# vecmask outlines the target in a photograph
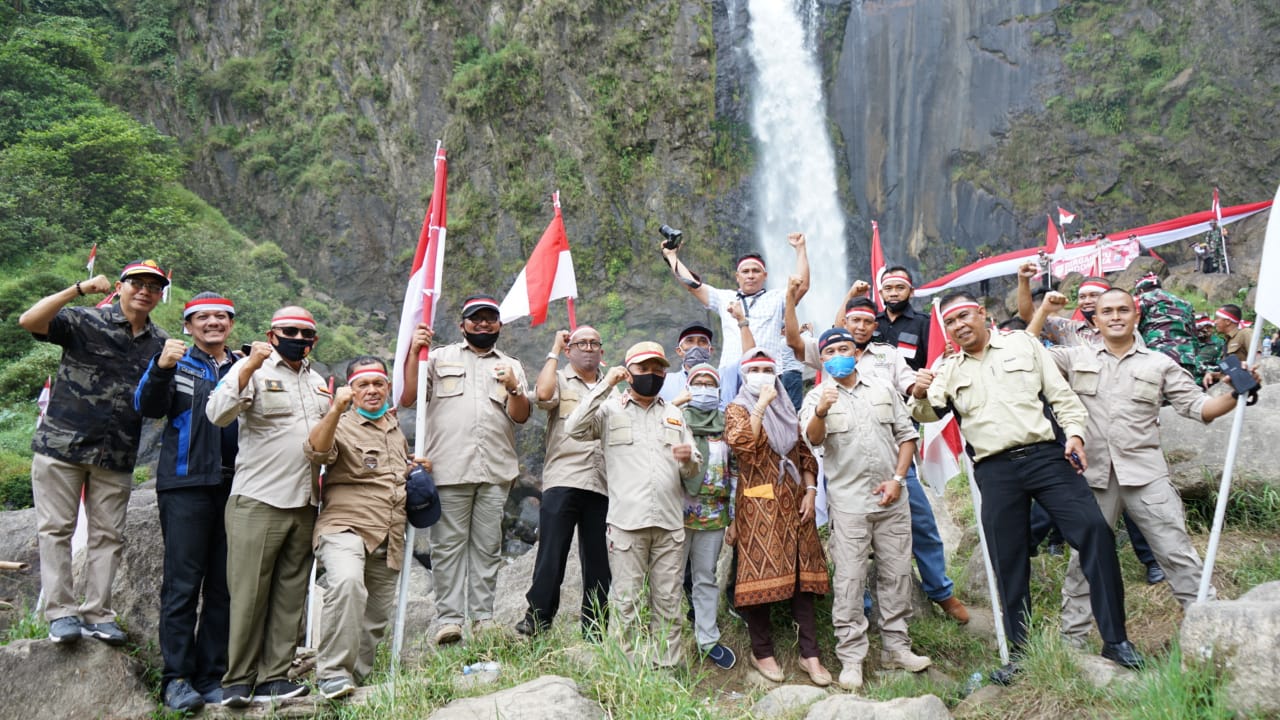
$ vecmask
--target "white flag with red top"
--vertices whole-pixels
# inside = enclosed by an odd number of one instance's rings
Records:
[[[51,388],[51,377],[47,375],[46,381],[42,389],[37,398],[38,416],[35,427],[39,428],[45,417],[50,400]]]
[[[881,288],[886,265],[877,222],[871,221],[873,233],[871,255],[872,297],[878,312],[884,312],[884,304],[881,294]]]
[[[404,382],[404,370],[406,362],[416,362],[419,358],[407,358],[414,332],[421,321],[434,328],[435,313],[442,285],[443,260],[446,241],[447,201],[447,163],[445,150],[438,141],[435,159],[435,175],[434,186],[428,210],[424,218],[404,298],[398,333],[393,378],[393,399],[400,400]]]
[[[1219,197],[1219,191],[1217,187],[1213,187],[1211,210],[1217,223],[1221,226],[1222,216],[1222,212]]]
[[[948,481],[960,473],[959,456],[964,450],[958,422],[952,413],[948,413],[937,421],[923,424],[923,441],[921,445],[920,471],[925,480],[936,493],[942,494]],[[933,302],[929,334],[928,357],[928,367],[935,371],[943,359],[947,340],[943,327],[939,301],[936,297]]]
[[[554,216],[535,247],[527,263],[518,275],[511,289],[500,304],[501,322],[506,323],[521,317],[530,316],[532,326],[540,325],[545,322],[550,301],[563,298],[574,299],[578,294],[573,264],[562,216],[558,190],[553,196]]]
[[[91,249],[86,267],[87,267],[88,273],[90,280],[93,276],[93,271],[96,263],[97,245],[95,242]]]
[[[1076,215],[1059,206],[1057,209],[1059,216],[1059,225],[1066,225],[1071,223],[1075,220]]]

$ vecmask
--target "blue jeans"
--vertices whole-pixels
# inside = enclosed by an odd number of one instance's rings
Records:
[[[919,481],[914,462],[907,472],[906,478],[912,525],[912,550],[921,579],[921,586],[927,597],[934,602],[943,602],[954,595],[954,583],[945,573],[945,551],[930,504],[925,495],[925,490]],[[872,604],[869,589],[864,593],[864,610],[869,612]]]

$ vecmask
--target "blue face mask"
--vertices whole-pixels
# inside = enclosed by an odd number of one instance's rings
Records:
[[[689,403],[690,406],[699,410],[708,411],[716,409],[719,404],[719,388],[710,386],[691,386],[689,388],[692,398]]]
[[[845,378],[853,373],[857,363],[853,356],[837,355],[824,362],[823,366],[826,372],[833,378]]]
[[[378,412],[370,412],[358,407],[355,408],[357,413],[363,417],[372,420],[377,420],[384,416],[389,410],[391,406],[389,402],[384,402],[384,404]]]

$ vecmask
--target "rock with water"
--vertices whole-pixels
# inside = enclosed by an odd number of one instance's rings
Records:
[[[139,661],[123,651],[87,638],[72,646],[57,645],[47,640],[18,640],[0,647],[0,717],[28,720],[64,720],[68,718],[150,718],[157,707],[143,680],[145,669]]]
[[[784,685],[774,689],[754,704],[751,709],[751,715],[755,718],[768,718],[791,717],[796,711],[826,698],[829,694],[827,690],[810,685]]]
[[[879,702],[870,700],[853,695],[833,695],[809,707],[808,713],[804,716],[805,720],[845,720],[849,718],[859,718],[859,720],[950,720],[952,716],[941,699],[933,695],[908,698],[900,698]]]
[[[1184,664],[1195,662],[1210,662],[1225,672],[1228,679],[1224,698],[1231,708],[1239,713],[1269,716],[1280,714],[1280,643],[1280,580],[1257,586],[1237,600],[1217,600],[1188,606],[1181,628],[1180,641]]]
[[[575,682],[569,678],[547,675],[511,688],[483,696],[455,700],[429,716],[430,720],[495,720],[513,718],[524,720],[564,720],[568,718],[587,720],[606,717],[604,711],[594,702],[581,695]]]

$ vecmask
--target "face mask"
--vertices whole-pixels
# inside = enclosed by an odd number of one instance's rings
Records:
[[[910,298],[904,300],[895,302],[885,302],[885,309],[896,314],[902,314],[908,307],[910,302]]]
[[[691,399],[689,405],[694,408],[700,410],[709,411],[717,408],[719,404],[719,388],[708,386],[690,386]]]
[[[852,374],[856,366],[856,360],[851,356],[837,355],[824,362],[823,366],[826,372],[833,378],[843,378]]]
[[[710,350],[702,347],[693,347],[686,351],[683,357],[682,365],[686,370],[700,363],[709,363],[711,356]]]
[[[656,396],[663,385],[665,380],[665,374],[649,373],[638,374],[632,373],[629,383],[631,390],[642,397],[652,397]]]
[[[296,362],[300,361],[305,357],[307,352],[314,344],[315,339],[291,338],[276,337],[275,350],[286,360],[292,362]]]
[[[745,376],[745,382],[757,395],[764,386],[774,384],[775,376],[773,373],[767,373],[761,372],[759,373],[750,373]]]
[[[1092,324],[1092,321],[1095,311],[1091,310],[1087,311],[1081,310],[1082,317],[1086,323]]]
[[[467,342],[471,345],[482,350],[486,350],[492,348],[496,343],[500,333],[471,333],[463,332],[464,336]]]
[[[390,408],[390,403],[385,402],[378,412],[370,412],[356,406],[356,412],[363,417],[372,420],[378,420],[386,414]]]

